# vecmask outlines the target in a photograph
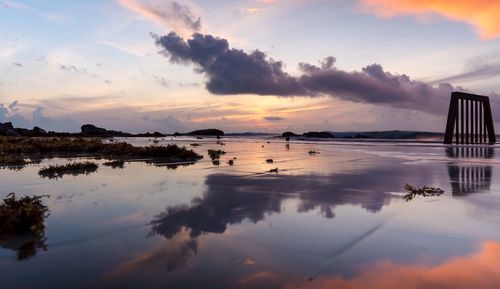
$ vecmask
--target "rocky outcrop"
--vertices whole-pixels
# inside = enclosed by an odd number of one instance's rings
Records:
[[[221,130],[217,129],[205,129],[201,130],[196,130],[188,133],[185,135],[194,136],[223,136],[224,134],[225,133]]]
[[[37,135],[44,135],[48,133],[43,129],[37,126],[35,126],[32,130],[33,133]]]
[[[0,135],[7,135],[7,132],[13,130],[14,130],[14,128],[11,122],[7,122],[5,123],[0,123]]]
[[[28,136],[30,137],[43,136],[47,135],[47,132],[43,129],[39,127],[35,126],[32,130],[24,128],[14,128],[11,122],[8,122],[4,123],[0,123],[0,135],[7,136]]]
[[[100,137],[124,137],[131,136],[131,134],[120,131],[109,130],[102,128],[96,126],[92,124],[86,124],[81,127],[81,135],[85,136]]]

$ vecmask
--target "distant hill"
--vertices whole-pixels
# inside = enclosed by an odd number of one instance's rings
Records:
[[[443,133],[430,132],[414,131],[407,131],[393,130],[391,131],[382,131],[360,132],[334,132],[333,135],[337,138],[345,138],[368,139],[418,139],[439,138],[443,137]]]

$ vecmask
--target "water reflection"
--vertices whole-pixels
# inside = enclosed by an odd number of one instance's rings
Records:
[[[317,208],[325,218],[331,219],[335,217],[334,208],[340,205],[352,205],[359,206],[370,212],[375,213],[379,212],[384,205],[388,205],[391,199],[400,197],[389,193],[379,187],[378,179],[374,174],[352,175],[321,175],[317,174],[297,175],[268,175],[245,177],[226,174],[219,174],[209,175],[206,180],[207,190],[202,198],[195,198],[190,206],[186,205],[168,207],[166,211],[156,216],[152,222],[152,234],[156,234],[171,238],[184,228],[189,228],[191,237],[196,237],[204,233],[224,233],[228,225],[240,223],[246,219],[254,223],[264,220],[265,216],[274,213],[280,213],[283,201],[291,198],[300,200],[297,212],[307,212]],[[384,173],[382,169],[380,173]]]
[[[25,260],[35,255],[39,249],[47,250],[45,232],[45,220],[49,214],[48,206],[43,205],[42,200],[45,196],[35,196],[31,197],[27,196],[16,199],[15,193],[10,193],[3,201],[0,205],[0,247],[16,251],[18,260]]]
[[[488,164],[482,164],[479,162],[475,164],[468,164],[464,165],[459,163],[448,163],[448,170],[453,196],[463,196],[472,193],[488,191],[490,190],[492,174],[492,166]],[[495,155],[494,147],[449,147],[446,151],[447,156],[454,159],[476,159],[480,160],[493,159]]]
[[[452,289],[467,289],[471,288],[482,289],[490,289],[497,288],[500,283],[500,242],[488,241],[481,244],[479,251],[470,256],[453,258],[439,265],[413,264],[398,264],[390,261],[380,262],[372,266],[367,267],[351,278],[338,277],[321,277],[311,282],[301,282],[296,280],[283,283],[273,288],[313,288],[317,289],[330,288],[357,289],[372,288],[383,289],[402,288],[425,289],[429,288]],[[252,282],[257,280],[259,284],[265,284],[269,281],[280,280],[277,273],[268,273],[261,276],[272,278],[268,280],[264,278],[252,278],[252,276],[241,280],[245,281],[244,288],[256,288]]]
[[[13,236],[6,238],[0,239],[0,247],[6,249],[16,252],[17,260],[21,261],[33,257],[40,250],[47,251],[46,239],[43,234],[33,236],[29,235],[19,236]]]
[[[143,253],[130,260],[120,264],[111,270],[108,277],[114,277],[128,274],[133,271],[137,273],[137,270],[156,268],[159,273],[168,272],[183,268],[191,257],[197,253],[198,249],[198,240],[190,237],[188,233],[184,231],[171,238],[168,242],[163,242],[154,248]]]

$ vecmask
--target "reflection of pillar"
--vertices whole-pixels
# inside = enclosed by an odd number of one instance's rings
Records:
[[[448,170],[453,196],[462,196],[471,193],[486,191],[490,190],[492,174],[492,165],[474,164],[468,164],[464,165],[459,163],[450,163],[448,166]],[[479,159],[492,159],[494,156],[494,149],[490,147],[448,147],[446,151],[447,156],[451,158],[466,159],[474,158]]]
[[[458,92],[453,92],[451,97],[444,142],[446,144],[453,144],[453,136],[455,133],[455,140],[456,144],[474,144],[485,143],[494,144],[496,139],[489,98],[485,96],[476,95]]]

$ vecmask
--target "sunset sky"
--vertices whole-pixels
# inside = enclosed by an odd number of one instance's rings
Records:
[[[160,0],[0,1],[0,122],[11,121],[17,126],[30,127],[37,125],[50,130],[77,131],[85,123],[132,132],[158,131],[167,133],[214,127],[230,132],[258,131],[268,132],[324,130],[337,131],[361,131],[393,129],[443,131],[451,91],[460,90],[491,96],[494,113],[500,120],[500,82],[500,0],[253,0],[241,1],[217,0],[166,1]]]

